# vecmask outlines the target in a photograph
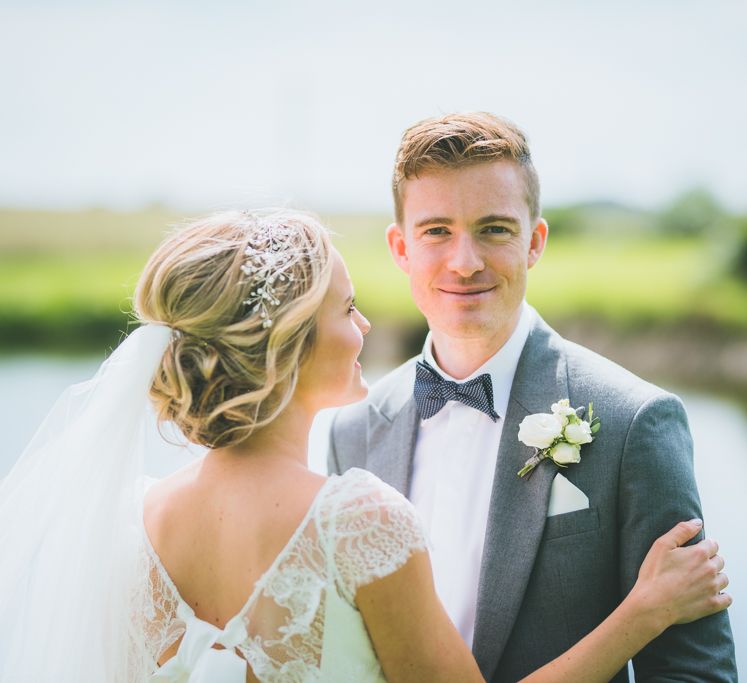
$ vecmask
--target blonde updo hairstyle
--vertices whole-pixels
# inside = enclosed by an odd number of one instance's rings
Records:
[[[160,323],[172,327],[175,333],[152,383],[150,395],[160,421],[173,421],[191,442],[210,447],[225,447],[242,442],[256,430],[273,421],[287,405],[295,389],[300,366],[314,343],[316,315],[328,288],[332,269],[332,249],[327,231],[313,216],[294,211],[254,213],[227,211],[192,222],[166,239],[150,258],[140,278],[135,295],[135,313],[142,323]],[[269,282],[246,266],[262,262],[263,245],[267,246],[267,235],[271,235],[278,252],[288,257],[284,278],[271,281],[276,302],[268,305],[266,318],[256,297],[257,290]],[[247,248],[260,247],[259,261],[248,258]]]

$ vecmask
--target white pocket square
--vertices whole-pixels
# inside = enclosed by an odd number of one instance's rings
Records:
[[[549,504],[547,514],[548,517],[589,508],[589,499],[579,488],[574,485],[566,478],[562,474],[558,473],[555,477],[552,484]]]

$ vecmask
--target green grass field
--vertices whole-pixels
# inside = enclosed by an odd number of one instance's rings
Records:
[[[100,346],[102,340],[113,344],[126,324],[133,288],[148,255],[169,228],[183,217],[163,210],[154,209],[129,215],[100,210],[72,213],[0,211],[0,348],[85,348]],[[529,275],[528,299],[551,322],[577,318],[594,319],[625,329],[643,326],[703,323],[729,330],[747,331],[747,283],[724,276],[724,260],[717,241],[698,238],[645,238],[638,233],[635,238],[620,239],[580,236],[551,238],[546,254]],[[334,241],[347,260],[356,288],[359,306],[374,322],[386,320],[406,325],[420,319],[411,301],[406,277],[394,267],[384,243],[385,215],[336,215],[322,217],[335,233]]]

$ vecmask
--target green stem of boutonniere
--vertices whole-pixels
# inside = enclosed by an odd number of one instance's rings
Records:
[[[526,461],[524,466],[518,473],[518,477],[525,477],[529,479],[536,466],[543,460],[549,457],[548,450],[540,450],[535,447],[535,454]]]

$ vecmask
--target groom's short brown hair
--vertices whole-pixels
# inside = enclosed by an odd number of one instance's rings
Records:
[[[515,161],[522,169],[525,177],[526,199],[532,221],[538,219],[540,214],[539,181],[532,161],[527,138],[523,132],[512,122],[486,112],[470,112],[426,119],[415,124],[404,132],[397,154],[392,184],[396,221],[401,224],[403,220],[403,193],[405,181],[427,171],[446,168],[454,168],[481,163],[503,160]]]

